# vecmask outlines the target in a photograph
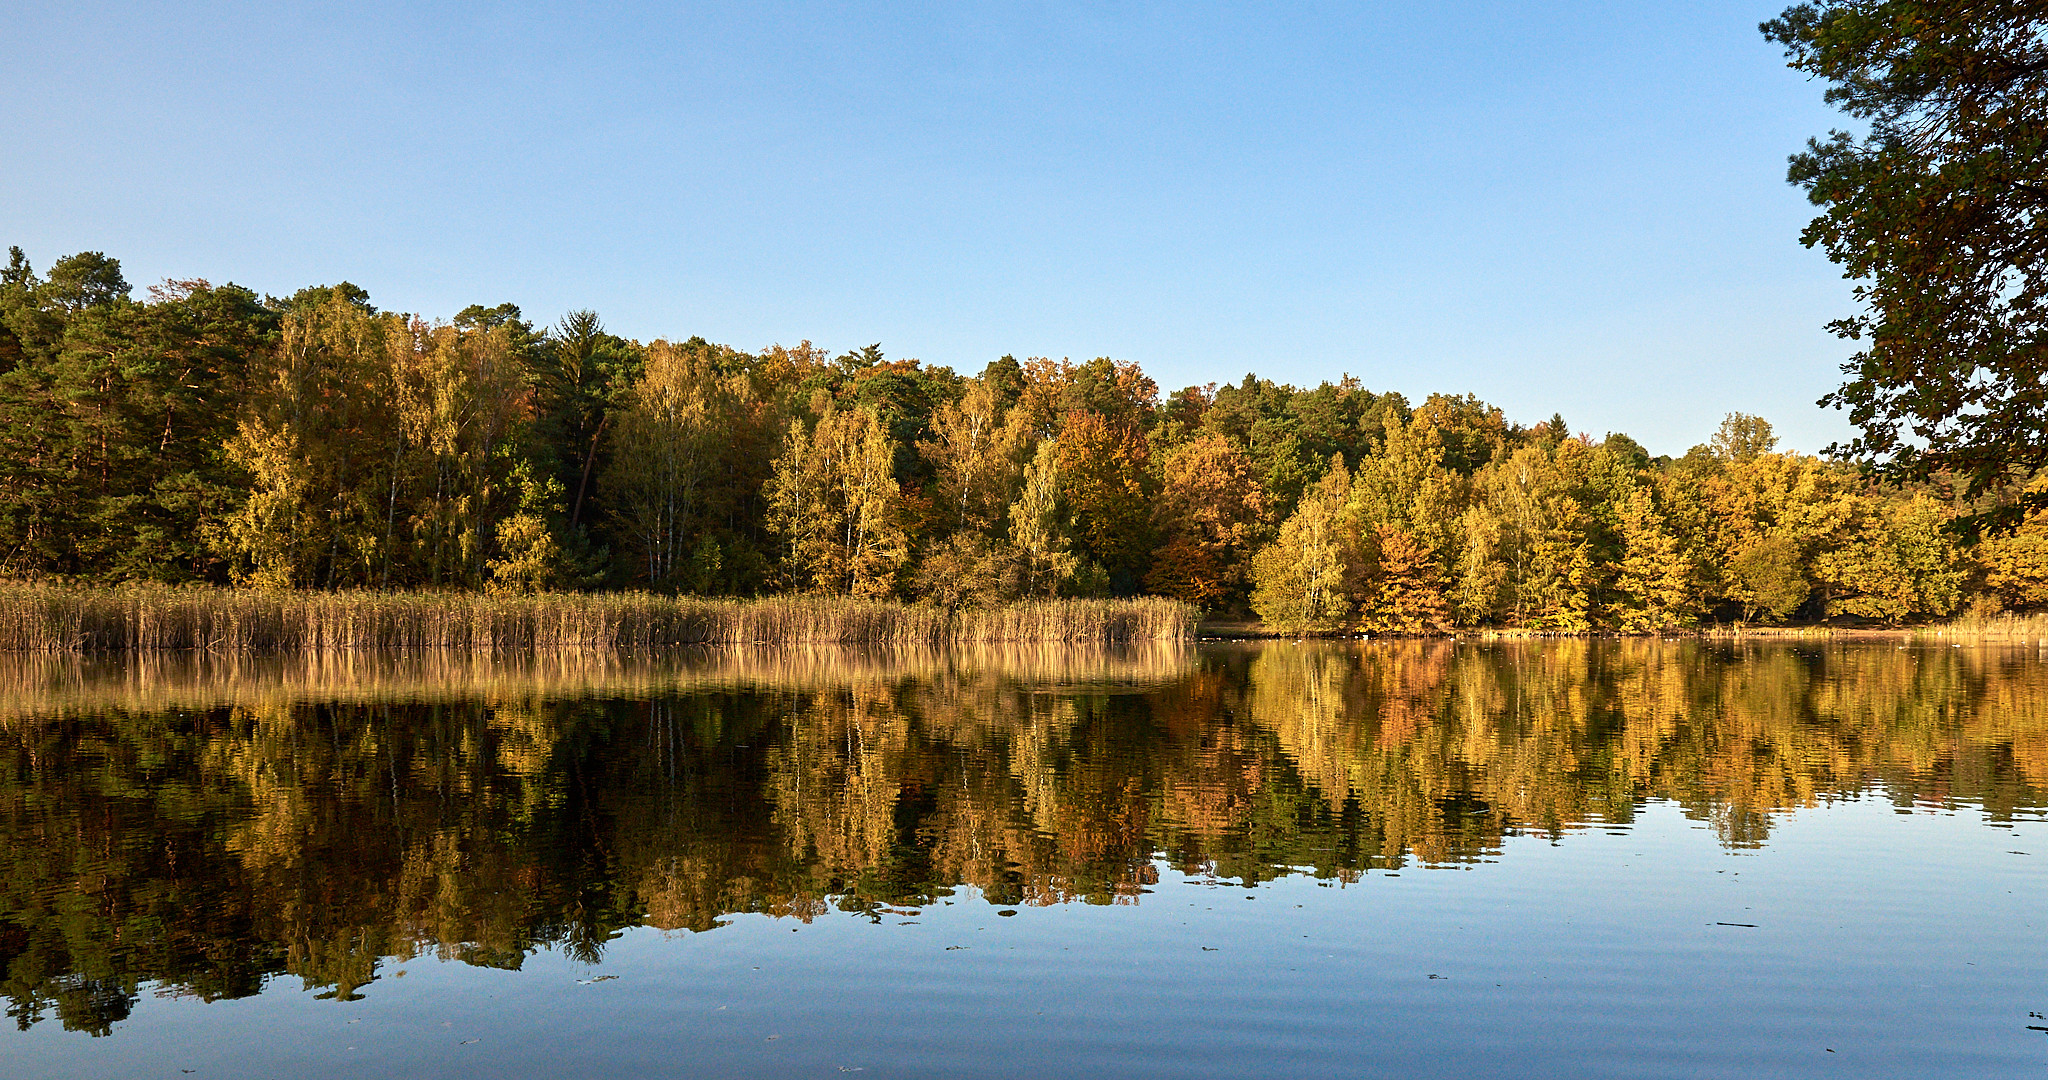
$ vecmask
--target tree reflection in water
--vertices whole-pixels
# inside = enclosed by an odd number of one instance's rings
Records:
[[[1125,653],[984,649],[941,655],[710,652],[648,661],[604,655],[515,664],[441,657],[114,661],[8,659],[1,665],[0,964],[10,1016],[104,1034],[149,990],[214,999],[250,995],[285,973],[342,1000],[359,996],[387,962],[425,955],[511,969],[540,947],[594,960],[625,927],[704,932],[741,911],[800,919],[928,904],[968,885],[998,904],[1137,903],[1161,866],[1253,883],[1296,872],[1350,881],[1371,870],[1483,860],[1510,835],[1627,823],[1647,800],[1671,801],[1734,847],[1764,845],[1776,814],[1843,798],[1982,807],[1994,820],[2041,810],[2048,781],[2048,679],[2030,653],[1921,647],[1575,640],[1538,643],[1271,644]]]

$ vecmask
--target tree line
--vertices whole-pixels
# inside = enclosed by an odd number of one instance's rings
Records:
[[[2014,532],[1966,545],[1952,519],[1983,510],[1939,481],[1879,487],[1850,465],[1779,450],[1765,420],[1731,414],[1711,441],[1679,457],[1654,457],[1625,434],[1575,435],[1559,416],[1524,427],[1473,396],[1376,394],[1349,377],[1304,389],[1256,378],[1165,393],[1131,362],[999,358],[974,376],[865,348],[834,355],[807,342],[747,352],[701,339],[628,341],[585,310],[541,328],[512,304],[467,307],[447,322],[383,310],[346,282],[268,298],[234,285],[169,280],[135,299],[117,261],[93,251],[58,260],[40,275],[16,248],[0,277],[0,575],[17,579],[190,582],[312,589],[612,590],[743,596],[796,591],[963,606],[1056,596],[1166,595],[1289,630],[1418,633],[1487,626],[1565,632],[1661,632],[1717,621],[1850,617],[1894,622],[2048,603],[2048,521],[2030,517]]]

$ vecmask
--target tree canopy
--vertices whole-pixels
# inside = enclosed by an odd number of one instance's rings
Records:
[[[1789,66],[1828,83],[1825,99],[1862,125],[1860,132],[1835,130],[1792,157],[1789,176],[1822,211],[1804,230],[1803,243],[1823,250],[1854,281],[1861,311],[1830,324],[1835,333],[1862,346],[1844,366],[1847,381],[1820,403],[1845,409],[1860,434],[1836,451],[1896,479],[1957,478],[1972,495],[1995,490],[2048,464],[2048,177],[2048,5],[2020,0],[1824,0],[1792,7],[1760,27],[1767,38],[1784,46]]]
[[[1769,423],[1738,413],[1682,458],[1656,457],[1625,433],[1575,434],[1561,415],[1525,427],[1476,397],[1434,394],[1418,405],[1345,376],[1304,388],[1257,377],[1166,392],[1128,361],[1001,357],[974,377],[868,346],[837,353],[805,341],[750,352],[695,337],[638,341],[615,335],[589,310],[536,326],[513,303],[465,306],[447,321],[381,309],[346,281],[275,298],[203,281],[164,282],[133,298],[117,260],[93,251],[55,261],[44,276],[18,251],[0,274],[0,577],[106,583],[140,580],[326,589],[628,589],[743,596],[795,591],[973,606],[1042,597],[1160,594],[1288,631],[1431,633],[1455,628],[1659,632],[1727,619],[1929,619],[1972,608],[2048,607],[2048,509],[2026,516],[2004,541],[1964,549],[1948,526],[1984,504],[1956,500],[1938,484],[1879,485],[1850,465],[1778,449]]]

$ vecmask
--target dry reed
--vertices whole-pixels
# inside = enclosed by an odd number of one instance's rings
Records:
[[[1682,634],[1668,636],[1694,636],[1711,639],[1794,639],[1831,638],[1837,636],[1838,629],[1822,625],[1763,626],[1741,622],[1702,627],[1688,635]]]
[[[1056,642],[1115,643],[1186,640],[1192,636],[1195,612],[1182,603],[1156,598],[1045,601],[981,610],[950,611],[930,606],[809,596],[738,600],[675,598],[646,594],[545,594],[526,596],[418,593],[257,591],[134,586],[98,589],[32,584],[0,585],[0,652],[65,653],[195,651],[217,653],[277,653],[370,650],[434,650],[516,656],[576,649],[639,652],[692,644],[825,644],[917,649],[969,642]]]
[[[1921,628],[1918,632],[1919,636],[1962,641],[2033,643],[2048,643],[2048,613],[2017,613],[1975,614],[1962,615],[1948,623]]]

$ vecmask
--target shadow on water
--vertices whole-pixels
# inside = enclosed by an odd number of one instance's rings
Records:
[[[515,664],[433,655],[335,655],[271,661],[167,657],[141,663],[58,658],[0,660],[0,970],[10,1015],[23,1027],[54,1015],[64,1026],[104,1034],[149,992],[217,999],[250,995],[281,974],[342,1000],[359,996],[385,961],[425,955],[509,969],[541,947],[592,960],[626,927],[705,932],[736,912],[804,919],[932,903],[967,885],[997,904],[1137,903],[1162,866],[1251,884],[1294,873],[1348,881],[1375,870],[1462,864],[1497,856],[1506,837],[1627,824],[1651,800],[1676,804],[1734,849],[1766,844],[1777,815],[1835,800],[1880,797],[1901,806],[1978,806],[1993,820],[2040,813],[2048,787],[2048,671],[2030,653],[1921,647],[1624,641],[1475,644],[1440,641],[1087,651],[992,648],[925,654],[706,651],[650,658],[574,654]]]

